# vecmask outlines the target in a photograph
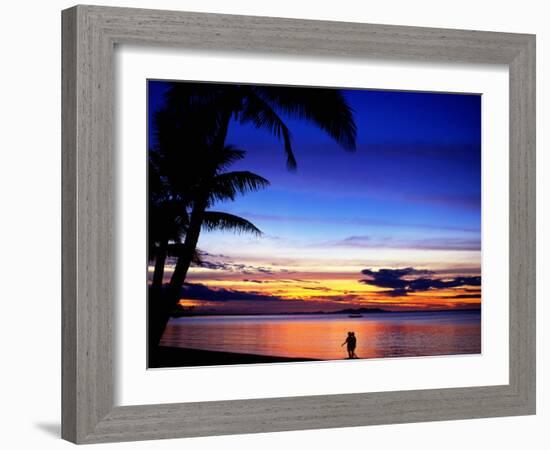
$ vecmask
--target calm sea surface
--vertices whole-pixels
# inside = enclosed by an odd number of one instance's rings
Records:
[[[224,316],[184,317],[170,320],[160,345],[197,349],[315,359],[342,359],[347,357],[345,346],[341,348],[348,331],[354,331],[357,338],[356,354],[361,358],[370,358],[459,354],[473,354],[481,352],[481,313],[476,311],[461,312],[409,312],[364,314],[361,318],[351,318],[343,314],[247,316]]]

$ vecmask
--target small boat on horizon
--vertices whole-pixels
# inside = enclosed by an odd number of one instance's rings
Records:
[[[353,313],[348,315],[349,318],[359,318],[363,317],[362,314],[357,313]]]

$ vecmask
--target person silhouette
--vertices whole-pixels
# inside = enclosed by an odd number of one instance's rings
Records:
[[[355,334],[353,331],[349,331],[346,340],[343,342],[341,346],[347,345],[348,359],[356,359],[358,358],[355,352],[357,341]]]

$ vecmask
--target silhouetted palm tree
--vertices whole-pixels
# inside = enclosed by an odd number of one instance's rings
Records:
[[[200,122],[196,129],[202,129],[203,142],[206,144],[201,154],[201,158],[216,159],[216,153],[224,148],[229,124],[231,119],[243,124],[251,124],[257,128],[266,129],[282,140],[287,162],[287,167],[292,170],[296,168],[297,164],[293,151],[291,133],[280,114],[303,119],[312,123],[320,128],[347,150],[355,150],[356,127],[353,117],[353,113],[340,91],[336,89],[317,89],[270,86],[235,85],[216,85],[196,83],[175,83],[167,94],[168,110],[175,114]],[[173,295],[177,296],[184,282],[189,268],[193,250],[198,239],[204,212],[208,203],[208,189],[198,189],[193,198],[193,204],[182,256],[178,260],[170,282]],[[214,175],[213,170],[205,163],[200,182],[207,186]],[[206,116],[211,120],[204,120]]]
[[[170,242],[180,243],[185,231],[185,225],[188,221],[186,203],[172,194],[167,184],[162,177],[162,171],[160,162],[161,158],[159,153],[150,150],[148,165],[148,187],[149,191],[148,214],[148,259],[155,262],[152,284],[154,290],[159,291],[163,284],[164,268]]]
[[[261,231],[253,224],[244,218],[225,212],[204,209],[200,221],[200,227],[196,233],[196,239],[192,248],[187,246],[192,222],[187,211],[188,205],[174,193],[167,196],[166,204],[155,202],[153,214],[159,214],[154,218],[150,217],[150,223],[153,233],[149,240],[162,243],[156,247],[155,262],[155,268],[149,304],[149,337],[151,345],[157,345],[163,333],[171,314],[179,299],[179,293],[176,301],[164,297],[161,292],[165,261],[167,256],[173,256],[177,258],[178,262],[183,259],[188,262],[188,267],[193,263],[201,265],[200,254],[196,246],[200,233],[200,228],[207,230],[221,230],[260,235]],[[270,185],[267,179],[248,171],[225,171],[231,164],[245,156],[245,152],[228,145],[220,152],[216,153],[217,158],[213,162],[216,168],[213,177],[207,182],[202,183],[200,189],[207,194],[206,208],[219,201],[234,200],[237,195],[251,191],[255,191]],[[162,223],[156,223],[159,217],[163,222],[168,220],[168,225],[165,229]],[[185,242],[181,243],[181,234],[185,235]]]
[[[201,141],[205,132],[199,132],[200,128],[212,121],[202,116],[199,122],[187,116],[182,122],[182,116],[162,109],[154,116],[157,142],[149,152],[148,167],[149,204],[148,209],[148,225],[149,261],[155,261],[152,288],[157,297],[163,284],[164,268],[168,256],[177,257],[181,249],[181,241],[185,234],[189,221],[188,208],[191,203],[194,186],[197,182],[196,176],[202,170],[198,155],[200,151],[189,151],[190,148],[200,148],[205,145]],[[192,263],[200,264],[199,251],[194,251]],[[211,133],[210,128],[206,133]]]
[[[155,289],[162,287],[165,261],[168,256],[177,257],[181,255],[182,245],[182,239],[186,234],[189,223],[189,215],[187,209],[191,203],[189,199],[194,186],[186,185],[185,195],[175,192],[172,187],[175,183],[169,179],[180,174],[177,170],[174,174],[167,166],[162,154],[155,151],[150,151],[148,172],[149,186],[148,228],[149,260],[155,262],[152,285]],[[222,159],[218,161],[217,173],[210,188],[211,192],[211,198],[219,200],[233,200],[238,192],[244,193],[247,189],[254,190],[266,185],[267,180],[247,172],[235,172],[221,173],[233,162],[244,157],[245,152],[230,146],[226,146],[221,154]],[[205,211],[203,227],[209,230],[217,229],[258,234],[259,230],[249,222],[237,216],[221,212]],[[194,265],[201,265],[202,261],[200,251],[196,248],[191,261]]]
[[[189,206],[185,237],[178,249],[178,257],[164,302],[168,309],[172,309],[177,303],[196,249],[201,229],[211,223],[231,229],[229,218],[218,215],[215,222],[208,222],[217,216],[208,215],[207,210],[216,200],[234,199],[235,195],[263,187],[262,183],[249,172],[234,172],[230,175],[220,173],[220,167],[224,168],[237,159],[241,159],[244,153],[227,151],[226,138],[231,120],[267,130],[282,141],[288,169],[295,171],[297,164],[294,154],[291,133],[282,116],[292,117],[308,121],[324,131],[346,150],[355,150],[356,128],[351,109],[340,91],[336,89],[291,88],[274,86],[231,85],[191,83],[175,83],[167,93],[167,108],[159,114],[158,122],[165,125],[157,128],[157,137],[160,147],[165,149],[171,172],[171,188],[182,195]]]
[[[267,130],[283,141],[283,146],[287,159],[287,166],[292,170],[296,169],[297,163],[294,155],[291,133],[281,115],[306,121],[316,126],[325,132],[346,150],[354,150],[356,143],[356,127],[353,115],[353,111],[339,89],[316,89],[296,87],[193,83],[174,83],[167,94],[168,110],[176,117],[186,117],[186,120],[194,120],[194,128],[202,131],[203,135],[210,136],[210,145],[224,146],[230,120]],[[207,115],[210,120],[203,120]]]
[[[162,287],[164,276],[164,270],[167,257],[177,257],[181,247],[182,239],[185,235],[189,219],[187,209],[189,202],[176,193],[172,192],[169,183],[165,181],[162,175],[162,158],[160,154],[154,151],[150,151],[148,173],[149,198],[148,209],[148,257],[150,262],[154,262],[154,269],[152,283],[152,289],[158,292]],[[192,263],[199,266],[203,263],[200,250],[196,248]]]

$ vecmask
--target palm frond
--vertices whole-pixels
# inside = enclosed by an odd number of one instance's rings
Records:
[[[216,175],[212,181],[209,191],[210,193],[210,201],[234,200],[238,194],[244,194],[248,192],[257,191],[266,187],[270,184],[268,180],[260,176],[249,171],[233,171]]]
[[[347,150],[354,150],[356,146],[356,137],[357,129],[353,115],[353,111],[341,91],[337,89],[292,88],[275,86],[253,86],[251,88],[257,96],[265,101],[275,110],[296,118],[306,120],[314,124],[320,128]]]
[[[189,220],[189,214],[187,210],[187,202],[181,200],[177,198],[156,198],[150,195],[148,206],[148,226],[149,242],[154,243],[166,242],[170,240],[179,241],[184,235],[188,226]]]
[[[244,99],[244,103],[240,118],[242,123],[251,123],[257,128],[262,129],[266,129],[279,139],[283,140],[285,153],[287,160],[287,168],[291,170],[295,170],[297,165],[292,146],[292,139],[290,131],[282,119],[266,101],[255,93],[255,91],[250,88],[247,90],[248,94]]]
[[[223,150],[218,152],[214,152],[213,156],[216,167],[218,172],[225,170],[235,162],[244,158],[246,153],[245,151],[236,147],[232,145],[226,145]]]
[[[233,231],[239,233],[248,233],[256,235],[261,235],[262,233],[256,226],[244,218],[229,213],[214,211],[205,211],[204,215],[203,226],[207,231],[220,230]]]

